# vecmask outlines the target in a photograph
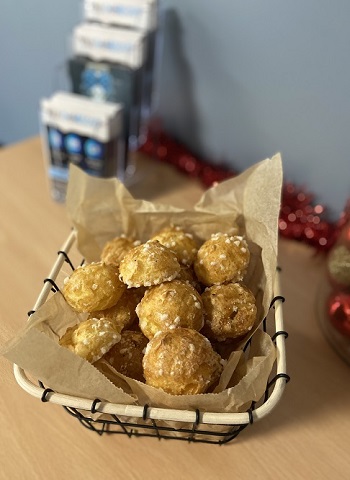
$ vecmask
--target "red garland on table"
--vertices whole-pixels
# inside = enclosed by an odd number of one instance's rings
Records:
[[[283,184],[279,228],[280,236],[304,242],[314,247],[318,250],[327,252],[335,243],[343,226],[350,220],[350,202],[346,207],[338,221],[334,222],[327,221],[325,217],[325,206],[314,203],[314,195],[290,183]],[[221,166],[215,166],[201,160],[189,151],[186,147],[170,137],[163,131],[158,128],[150,128],[145,143],[140,147],[139,151],[160,161],[173,165],[181,171],[192,177],[197,178],[205,187],[209,187],[216,183],[237,175],[238,173]]]
[[[326,217],[326,207],[320,204],[315,204],[314,199],[314,195],[290,183],[283,184],[281,207],[279,222],[279,229],[280,235],[288,238],[302,241],[314,247],[318,250],[328,252],[333,246],[337,240],[343,228],[350,218],[350,203],[348,203],[337,221],[333,222],[328,221]]]

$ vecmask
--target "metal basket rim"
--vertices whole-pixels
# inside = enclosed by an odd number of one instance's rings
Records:
[[[273,390],[267,399],[259,406],[246,412],[234,413],[201,412],[197,410],[178,410],[170,408],[163,408],[148,406],[115,404],[94,399],[81,398],[56,392],[33,383],[22,368],[15,364],[13,370],[16,381],[21,388],[31,395],[44,401],[63,406],[94,413],[100,413],[155,420],[176,421],[214,425],[242,425],[252,423],[262,419],[270,413],[280,401],[289,377],[286,372],[286,349],[285,340],[287,335],[284,330],[282,304],[284,299],[280,294],[280,273],[278,268],[275,278],[274,293],[275,340],[277,357],[276,364],[276,374],[273,380]],[[63,264],[67,259],[67,254],[77,238],[73,229],[62,247],[54,264],[38,297],[32,311],[34,311],[44,303]]]

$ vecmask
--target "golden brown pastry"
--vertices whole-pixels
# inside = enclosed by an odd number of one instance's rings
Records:
[[[120,264],[120,278],[129,288],[133,287],[148,286],[156,285],[166,281],[171,281],[176,277],[180,270],[180,265],[174,253],[162,245],[157,241],[149,241],[139,246],[135,247],[124,256]]]
[[[151,240],[156,240],[160,242],[160,243],[174,252],[180,264],[187,265],[187,266],[192,265],[196,256],[198,249],[197,243],[194,239],[192,234],[186,232],[178,226],[171,226],[163,229],[157,235],[153,236]]]
[[[145,287],[141,287],[139,288],[134,288],[126,289],[116,304],[108,309],[97,311],[92,314],[93,317],[98,318],[107,318],[114,322],[116,329],[120,332],[124,329],[131,327],[133,323],[138,322],[138,318],[136,312],[136,308],[145,293]]]
[[[62,292],[68,304],[75,310],[79,312],[92,312],[109,308],[116,304],[122,295],[126,288],[119,278],[119,271],[117,267],[111,265],[107,265],[102,262],[98,262],[85,265],[74,270],[70,277],[65,280]]]
[[[103,355],[107,353],[112,346],[119,342],[121,337],[119,332],[115,328],[114,323],[108,319],[103,318],[101,319],[91,318],[73,327],[68,328],[66,332],[59,341],[60,345],[67,348],[79,356],[85,359],[91,363],[95,362],[100,359]]]
[[[157,332],[170,330],[181,327],[185,327],[200,330],[203,326],[203,306],[200,294],[190,285],[179,280],[174,280],[150,288],[145,294],[140,303],[136,308],[136,312],[139,318],[139,324],[141,330],[147,338],[151,339]]]
[[[193,266],[191,266],[181,265],[181,268],[179,273],[176,278],[177,279],[189,284],[193,286],[197,291],[201,293],[202,291],[202,287],[196,276],[194,271]]]
[[[222,370],[221,360],[219,355],[215,353],[208,339],[195,330],[183,328],[178,328],[171,331],[158,333],[147,345],[143,360],[144,376],[147,384],[160,389],[173,395],[192,395],[206,392],[210,386],[218,380]]]
[[[257,312],[254,295],[245,285],[238,283],[230,283],[223,285],[217,285],[207,288],[202,295],[204,310],[205,325],[203,331],[206,336],[211,339],[222,341],[229,339],[235,339],[241,337],[250,331],[255,323]]]
[[[121,237],[116,237],[110,241],[106,242],[102,251],[101,255],[101,259],[104,263],[119,266],[120,262],[127,252],[136,246],[140,244],[140,241],[136,241],[132,238],[129,238],[123,235],[119,236]]]
[[[207,286],[216,285],[231,281],[234,282],[242,281],[250,260],[250,254],[247,242],[242,236],[225,234],[226,233],[215,233],[201,246],[198,252],[194,263],[194,267],[198,280]]]
[[[113,368],[124,375],[137,380],[144,382],[142,361],[144,356],[144,353],[148,340],[141,332],[123,330],[120,341],[111,348],[103,357]]]

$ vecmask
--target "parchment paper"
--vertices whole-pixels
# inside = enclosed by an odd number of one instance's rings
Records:
[[[207,190],[199,202],[189,211],[167,205],[134,199],[118,179],[102,179],[89,176],[75,166],[71,165],[66,204],[68,216],[77,233],[78,249],[87,262],[98,261],[105,242],[122,233],[145,241],[162,228],[171,224],[181,225],[201,242],[208,239],[212,233],[230,231],[235,224],[239,225],[240,233],[246,236],[251,253],[250,265],[244,281],[257,297],[258,319],[250,334],[237,344],[225,367],[219,383],[213,393],[189,396],[174,396],[126,377],[100,363],[95,367],[58,344],[58,339],[67,328],[84,319],[68,306],[60,292],[56,293],[35,313],[22,331],[2,349],[1,353],[12,362],[17,364],[55,391],[89,399],[97,398],[114,403],[134,403],[181,409],[198,409],[216,412],[234,412],[244,410],[252,400],[257,401],[263,395],[275,358],[275,348],[269,336],[257,329],[267,313],[272,299],[277,260],[278,225],[282,180],[282,167],[280,154],[258,163],[239,175]],[[250,336],[254,337],[248,358],[240,350]]]

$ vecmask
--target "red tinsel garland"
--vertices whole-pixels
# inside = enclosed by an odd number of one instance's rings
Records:
[[[342,228],[350,218],[350,202],[345,208],[338,221],[331,222],[326,219],[326,210],[324,205],[314,203],[314,195],[290,183],[283,184],[279,225],[280,235],[286,238],[293,239],[307,243],[320,251],[328,251],[334,244],[339,235]],[[216,183],[237,175],[238,173],[221,166],[215,166],[201,160],[193,154],[183,145],[173,139],[158,128],[149,130],[145,143],[140,147],[139,151],[159,160],[173,165],[181,171],[200,180],[206,188]]]

